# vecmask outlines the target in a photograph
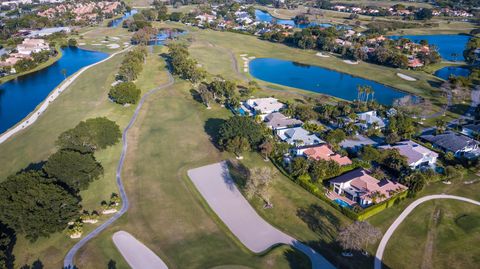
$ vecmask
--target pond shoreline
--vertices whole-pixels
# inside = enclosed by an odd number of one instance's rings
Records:
[[[34,68],[30,70],[20,73],[15,74],[1,78],[0,79],[0,86],[12,80],[14,80],[33,73],[38,72],[44,69],[49,67],[59,61],[63,56],[62,50],[57,47],[54,49],[57,51],[57,55],[52,59],[50,58],[45,62],[40,64]]]
[[[79,69],[74,73],[70,76],[62,81],[57,86],[53,88],[45,98],[29,113],[14,125],[10,127],[0,134],[0,144],[6,141],[17,133],[29,127],[45,112],[49,105],[51,103],[65,91],[82,73],[95,66],[109,60],[118,54],[122,53],[132,47],[128,47],[123,50],[111,54],[107,57],[100,60],[89,65],[83,67]]]
[[[341,75],[349,76],[353,78],[369,81],[383,86],[388,89],[399,92],[407,96],[407,95],[411,96],[418,101],[424,100],[424,97],[402,89],[372,79],[336,70],[332,68],[319,65],[311,64],[279,58],[259,57],[249,63],[257,60],[264,59],[270,59],[279,60],[285,62],[290,62],[295,65],[302,66],[308,68],[312,67],[315,68],[324,69],[329,71],[338,73]],[[249,64],[249,70],[248,74],[252,77],[256,79],[260,80],[266,83],[275,84],[280,86],[293,88],[312,93],[318,94],[345,101],[352,102],[352,100],[347,99],[324,92],[319,92],[317,91],[284,84],[272,81],[265,80],[261,78],[254,76],[252,72],[252,69]],[[356,93],[356,87],[355,90]]]

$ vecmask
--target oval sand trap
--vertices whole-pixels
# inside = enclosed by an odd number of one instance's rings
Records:
[[[169,269],[166,265],[156,254],[130,234],[124,231],[120,231],[115,233],[112,237],[114,243],[131,268],[136,269]]]
[[[416,81],[416,79],[412,77],[401,73],[397,73],[397,77],[398,76],[403,79],[409,81]]]

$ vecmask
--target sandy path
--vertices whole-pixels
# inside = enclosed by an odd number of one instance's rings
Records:
[[[124,231],[120,231],[115,233],[112,237],[114,243],[120,252],[132,269],[168,269],[167,265],[151,250],[138,240],[130,234]]]
[[[196,187],[210,206],[231,231],[247,248],[256,253],[260,253],[265,251],[278,244],[286,244],[292,246],[301,251],[309,257],[312,262],[312,268],[336,268],[321,255],[306,245],[273,227],[257,214],[240,192],[230,176],[226,162],[222,162],[194,169],[188,171],[188,175]]]
[[[427,201],[438,199],[450,199],[462,201],[474,204],[480,206],[480,202],[468,198],[457,196],[451,195],[442,194],[438,195],[431,195],[420,198],[416,200],[407,207],[387,230],[382,238],[377,250],[375,259],[374,260],[374,269],[382,269],[382,260],[384,251],[387,244],[389,240],[393,233],[409,214],[419,205]]]

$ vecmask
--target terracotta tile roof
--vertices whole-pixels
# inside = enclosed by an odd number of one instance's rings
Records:
[[[318,146],[312,147],[304,151],[304,155],[308,158],[310,158],[318,160],[322,159],[323,160],[332,160],[336,162],[340,165],[348,165],[352,163],[352,162],[348,157],[339,155],[335,153],[330,149],[328,145],[324,144]]]

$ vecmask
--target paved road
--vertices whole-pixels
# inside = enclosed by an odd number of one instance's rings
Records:
[[[112,54],[108,57],[98,62],[92,64],[81,69],[73,75],[65,80],[50,93],[40,106],[18,124],[12,128],[0,135],[0,144],[4,142],[11,137],[17,133],[33,124],[56,98],[72,84],[82,73],[91,68],[97,65],[109,60],[113,57],[131,48],[129,47],[125,49]]]
[[[442,194],[438,195],[431,195],[420,198],[416,200],[405,209],[389,228],[386,232],[382,238],[377,250],[375,259],[374,264],[374,269],[382,269],[382,260],[384,251],[387,244],[389,240],[393,233],[409,214],[419,205],[427,201],[438,199],[450,199],[462,201],[480,206],[480,202],[468,198],[457,196],[451,195]]]
[[[94,230],[83,238],[71,248],[65,257],[64,262],[64,267],[72,266],[74,265],[73,260],[75,255],[81,247],[83,247],[86,243],[105,229],[109,226],[124,214],[128,210],[129,204],[128,198],[125,191],[121,176],[127,150],[128,143],[127,139],[127,135],[128,131],[133,125],[144,103],[150,95],[157,91],[168,87],[173,85],[174,81],[173,77],[167,69],[169,78],[168,82],[156,88],[151,90],[144,95],[141,99],[129,123],[122,133],[122,141],[123,145],[121,154],[119,162],[117,167],[116,174],[116,183],[117,183],[122,201],[122,206],[120,210],[103,224],[99,226]]]
[[[194,169],[188,170],[188,175],[196,187],[213,210],[225,224],[229,229],[247,248],[256,253],[262,253],[270,249],[275,245],[284,244],[289,245],[299,250],[308,256],[312,263],[312,268],[317,269],[334,269],[334,266],[320,254],[307,245],[301,242],[279,230],[267,222],[256,212],[238,189],[230,175],[226,162],[221,162]]]

